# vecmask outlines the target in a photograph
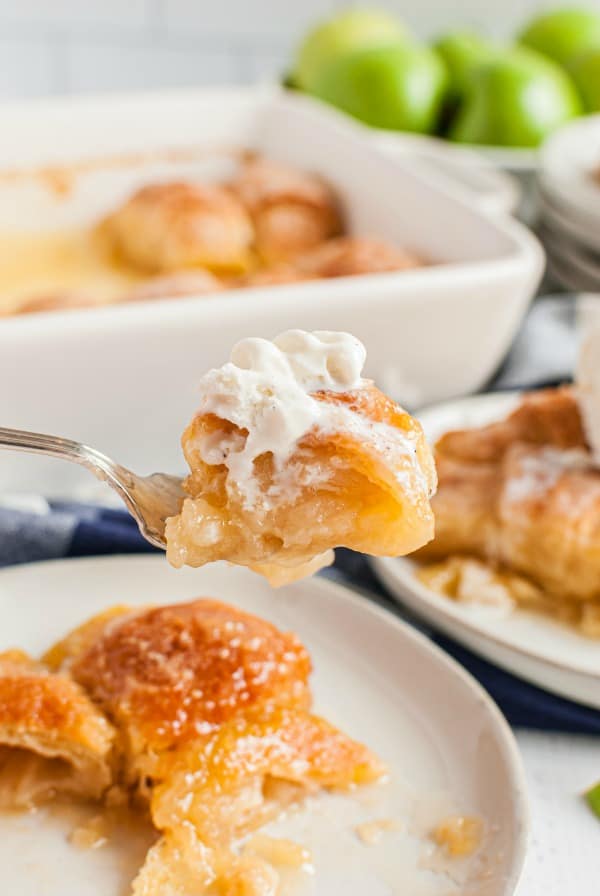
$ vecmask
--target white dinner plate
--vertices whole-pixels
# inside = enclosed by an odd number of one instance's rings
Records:
[[[114,557],[29,565],[0,572],[0,649],[16,644],[38,654],[73,625],[113,603],[173,602],[208,595],[227,600],[296,632],[308,646],[315,665],[314,684],[317,710],[372,747],[389,766],[390,780],[345,796],[327,795],[313,799],[305,809],[269,827],[269,833],[296,838],[312,851],[316,872],[297,876],[292,896],[324,896],[342,891],[346,896],[409,894],[413,896],[509,896],[515,889],[524,856],[528,820],[523,773],[512,734],[498,710],[478,684],[461,668],[428,641],[389,613],[346,589],[317,578],[275,591],[248,571],[218,565],[200,570],[172,571],[162,557]],[[69,821],[41,810],[33,815],[0,817],[0,892],[25,896],[123,896],[141,853],[127,837],[98,850],[78,850],[67,841]],[[443,859],[427,836],[434,824],[453,812],[473,813],[485,822],[485,835],[480,852],[466,860]],[[356,824],[383,819],[395,821],[397,829],[385,833],[376,845],[367,846],[356,836]]]
[[[517,675],[555,693],[596,708],[600,708],[600,642],[582,636],[574,630],[541,615],[518,609],[504,614],[493,608],[459,604],[435,592],[419,582],[415,575],[415,563],[408,558],[382,558],[373,561],[375,571],[396,598],[433,626],[487,659]],[[519,401],[519,393],[497,393],[466,398],[433,406],[418,415],[429,441],[433,442],[447,430],[481,425],[503,418]]]

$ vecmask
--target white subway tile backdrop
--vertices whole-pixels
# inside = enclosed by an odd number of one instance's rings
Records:
[[[293,48],[309,24],[332,11],[349,5],[347,0],[0,0],[0,97],[83,91],[220,83],[243,83],[275,77],[283,71]],[[505,37],[536,10],[556,6],[560,0],[486,0],[363,0],[362,5],[378,5],[399,13],[418,36],[429,37],[448,28],[479,26],[496,36]],[[600,0],[587,0],[587,5],[600,8]]]

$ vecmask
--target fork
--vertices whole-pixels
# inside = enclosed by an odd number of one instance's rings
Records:
[[[107,483],[118,494],[137,523],[141,533],[152,545],[166,550],[165,528],[166,518],[178,514],[185,496],[181,478],[159,472],[148,476],[138,476],[95,449],[75,441],[49,435],[0,427],[0,449],[10,449],[35,454],[47,455],[76,463],[86,468],[100,480]]]

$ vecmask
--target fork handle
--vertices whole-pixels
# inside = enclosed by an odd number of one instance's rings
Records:
[[[8,448],[25,452],[38,453],[59,457],[74,461],[80,457],[82,445],[75,441],[44,434],[3,427],[0,427],[0,448]]]
[[[76,441],[50,435],[8,428],[0,426],[0,449],[15,450],[35,454],[43,454],[76,463],[85,467],[101,480],[113,482],[119,478],[120,468],[106,456],[92,448]]]

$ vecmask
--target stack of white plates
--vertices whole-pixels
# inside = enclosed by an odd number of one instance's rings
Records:
[[[549,272],[559,284],[571,290],[600,291],[600,114],[576,120],[558,132],[546,143],[541,152],[538,176],[539,200],[539,234],[547,251]]]

